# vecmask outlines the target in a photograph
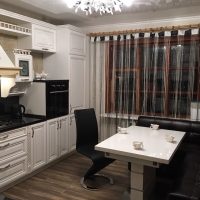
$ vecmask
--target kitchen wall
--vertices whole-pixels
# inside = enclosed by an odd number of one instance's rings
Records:
[[[17,48],[17,38],[18,37],[14,36],[3,34],[0,33],[0,43],[4,50],[7,54],[13,63],[15,63],[14,55],[13,50],[13,49]],[[43,69],[43,55],[42,53],[38,53],[32,52],[31,54],[33,57],[33,66],[34,72],[36,72],[41,73]]]

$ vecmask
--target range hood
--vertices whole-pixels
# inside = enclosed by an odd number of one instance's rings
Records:
[[[3,49],[1,45],[0,46],[0,77],[1,86],[0,90],[1,92],[0,96],[3,97],[7,97],[12,86],[13,87],[15,84],[15,78],[16,76],[19,72],[21,68],[19,67],[15,67],[12,62],[9,58],[6,53]]]

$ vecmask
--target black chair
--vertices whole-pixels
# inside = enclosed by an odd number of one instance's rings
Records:
[[[92,160],[93,164],[92,165],[85,174],[83,178],[81,178],[81,185],[86,189],[95,190],[99,189],[99,186],[94,186],[93,182],[89,187],[88,180],[92,180],[95,182],[94,180],[100,179],[104,179],[110,182],[110,184],[113,184],[113,180],[105,175],[95,174],[105,167],[114,161],[115,160],[104,157],[104,153],[96,150],[94,148],[95,145],[98,144],[98,128],[97,121],[94,109],[92,108],[88,109],[74,110],[76,125],[76,131],[77,135],[76,146],[76,151]]]

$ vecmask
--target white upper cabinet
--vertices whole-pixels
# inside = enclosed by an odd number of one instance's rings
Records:
[[[33,25],[32,28],[32,44],[33,49],[52,52],[56,52],[56,30],[55,30],[48,28],[36,25]]]
[[[79,55],[83,55],[83,57],[86,53],[86,38],[85,34],[80,33],[72,30],[70,30],[69,34],[70,39],[69,52],[70,54]]]
[[[86,59],[83,57],[81,56],[71,55],[68,57],[69,63],[70,77],[69,81],[70,80],[69,98],[70,106],[70,114],[73,114],[75,109],[80,109],[85,107],[85,100],[86,102],[85,92],[87,88],[86,87]]]
[[[31,28],[32,30],[32,36],[27,37],[19,38],[18,43],[18,47],[24,49],[28,49],[37,51],[48,52],[56,52],[56,31],[55,29],[42,26],[38,25],[32,24]]]

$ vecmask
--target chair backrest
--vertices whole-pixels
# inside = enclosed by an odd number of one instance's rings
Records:
[[[94,109],[92,108],[88,108],[90,109],[86,109],[76,110],[74,111],[76,123],[76,131],[77,135],[76,144],[76,148],[87,145],[93,146],[97,144],[98,142],[98,128],[97,121]]]

